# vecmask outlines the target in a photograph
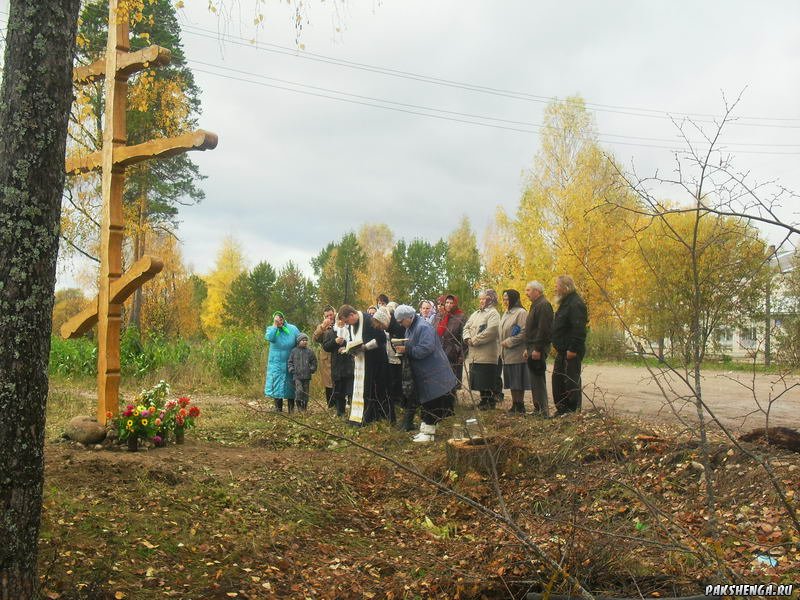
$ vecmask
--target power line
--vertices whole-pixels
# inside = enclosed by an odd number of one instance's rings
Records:
[[[183,25],[184,31],[192,35],[245,47],[338,66],[382,74],[390,76],[510,98],[546,104],[559,100],[558,97],[538,95],[462,82],[405,71],[346,60],[306,51],[300,52],[296,49],[266,42],[262,42],[190,25]],[[606,112],[633,116],[671,120],[673,115],[677,117],[686,117],[721,118],[720,116],[707,113],[670,112],[665,110],[584,102],[588,107],[595,107],[592,112]],[[774,125],[762,123],[745,123],[737,121],[730,124],[745,126],[776,128],[800,128],[800,125]],[[749,117],[743,116],[738,119],[790,122],[800,121],[800,118],[758,117]],[[708,120],[697,120],[697,122],[714,123]]]
[[[473,119],[492,121],[525,127],[532,127],[536,129],[557,129],[548,125],[530,122],[513,120],[470,113],[466,113],[379,98],[351,93],[278,78],[243,70],[233,68],[226,65],[220,65],[192,59],[188,59],[188,62],[226,71],[284,84],[296,86],[330,94],[335,94],[372,102],[377,102],[415,109],[435,112]],[[658,138],[606,133],[601,133],[602,137],[607,137],[654,142],[676,143],[682,141],[678,139]],[[798,148],[800,144],[767,144],[744,142],[726,142],[725,146],[789,147]],[[693,144],[700,145],[706,142],[692,141]]]
[[[438,110],[419,106],[419,110],[394,106],[389,106],[361,100],[330,95],[325,93],[293,88],[220,73],[203,69],[194,69],[194,72],[199,72],[235,81],[316,97],[403,113],[478,126],[503,130],[535,134],[540,132],[531,129],[486,123],[465,118],[458,118],[422,111],[427,110],[434,111]],[[604,139],[600,134],[598,141],[611,144],[681,151],[686,149],[679,147],[638,143]],[[798,155],[800,152],[775,152],[748,150],[736,151],[740,153],[775,155]],[[577,138],[586,141],[594,141],[590,138],[581,137]],[[545,126],[537,126],[541,129]]]

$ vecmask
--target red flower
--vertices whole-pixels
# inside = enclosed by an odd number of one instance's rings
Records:
[[[185,408],[181,408],[178,414],[182,417],[186,417],[188,414],[188,413]]]
[[[189,397],[182,397],[178,399],[178,402],[181,407],[186,407],[191,401]]]
[[[200,412],[200,411],[199,407],[195,406],[191,406],[189,410],[189,416],[191,417],[195,417],[199,416]]]
[[[183,416],[179,415],[177,416],[176,417],[176,422],[179,426],[183,426],[184,424],[184,420]]]

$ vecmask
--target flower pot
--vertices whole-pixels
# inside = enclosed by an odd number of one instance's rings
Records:
[[[183,444],[184,442],[184,429],[182,428],[177,428],[174,430],[175,436],[175,443],[178,444]]]
[[[130,434],[127,439],[127,443],[128,451],[133,452],[138,451],[138,445],[139,439],[137,435]]]

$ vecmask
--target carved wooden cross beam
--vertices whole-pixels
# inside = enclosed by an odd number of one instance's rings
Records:
[[[73,174],[101,170],[103,203],[101,228],[99,293],[88,308],[71,318],[61,329],[62,337],[78,337],[98,324],[98,399],[97,418],[102,424],[107,421],[106,413],[118,414],[119,404],[121,310],[124,302],[132,293],[162,270],[163,264],[160,259],[150,256],[141,257],[126,273],[122,274],[122,250],[124,226],[122,197],[126,167],[150,159],[167,157],[191,150],[213,149],[217,144],[216,134],[200,130],[171,138],[154,140],[133,146],[126,146],[126,101],[128,76],[144,69],[167,64],[171,56],[169,51],[158,46],[152,46],[130,53],[128,15],[119,13],[118,0],[110,0],[108,38],[105,56],[91,64],[74,69],[73,80],[76,84],[86,84],[105,78],[105,109],[102,151],[67,160],[66,173]]]

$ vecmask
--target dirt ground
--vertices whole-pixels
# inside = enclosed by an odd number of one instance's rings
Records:
[[[702,380],[701,387],[704,399],[725,426],[741,433],[765,425],[765,411],[769,409],[770,426],[800,427],[800,378],[781,380],[777,374],[757,374],[729,371],[708,371]],[[585,365],[583,372],[584,406],[594,404],[622,413],[660,421],[675,421],[679,418],[697,421],[695,405],[680,398],[688,393],[688,387],[673,374],[660,374],[656,381],[643,367],[602,364]],[[672,401],[671,405],[665,399],[662,388]],[[754,399],[753,388],[757,392]]]

